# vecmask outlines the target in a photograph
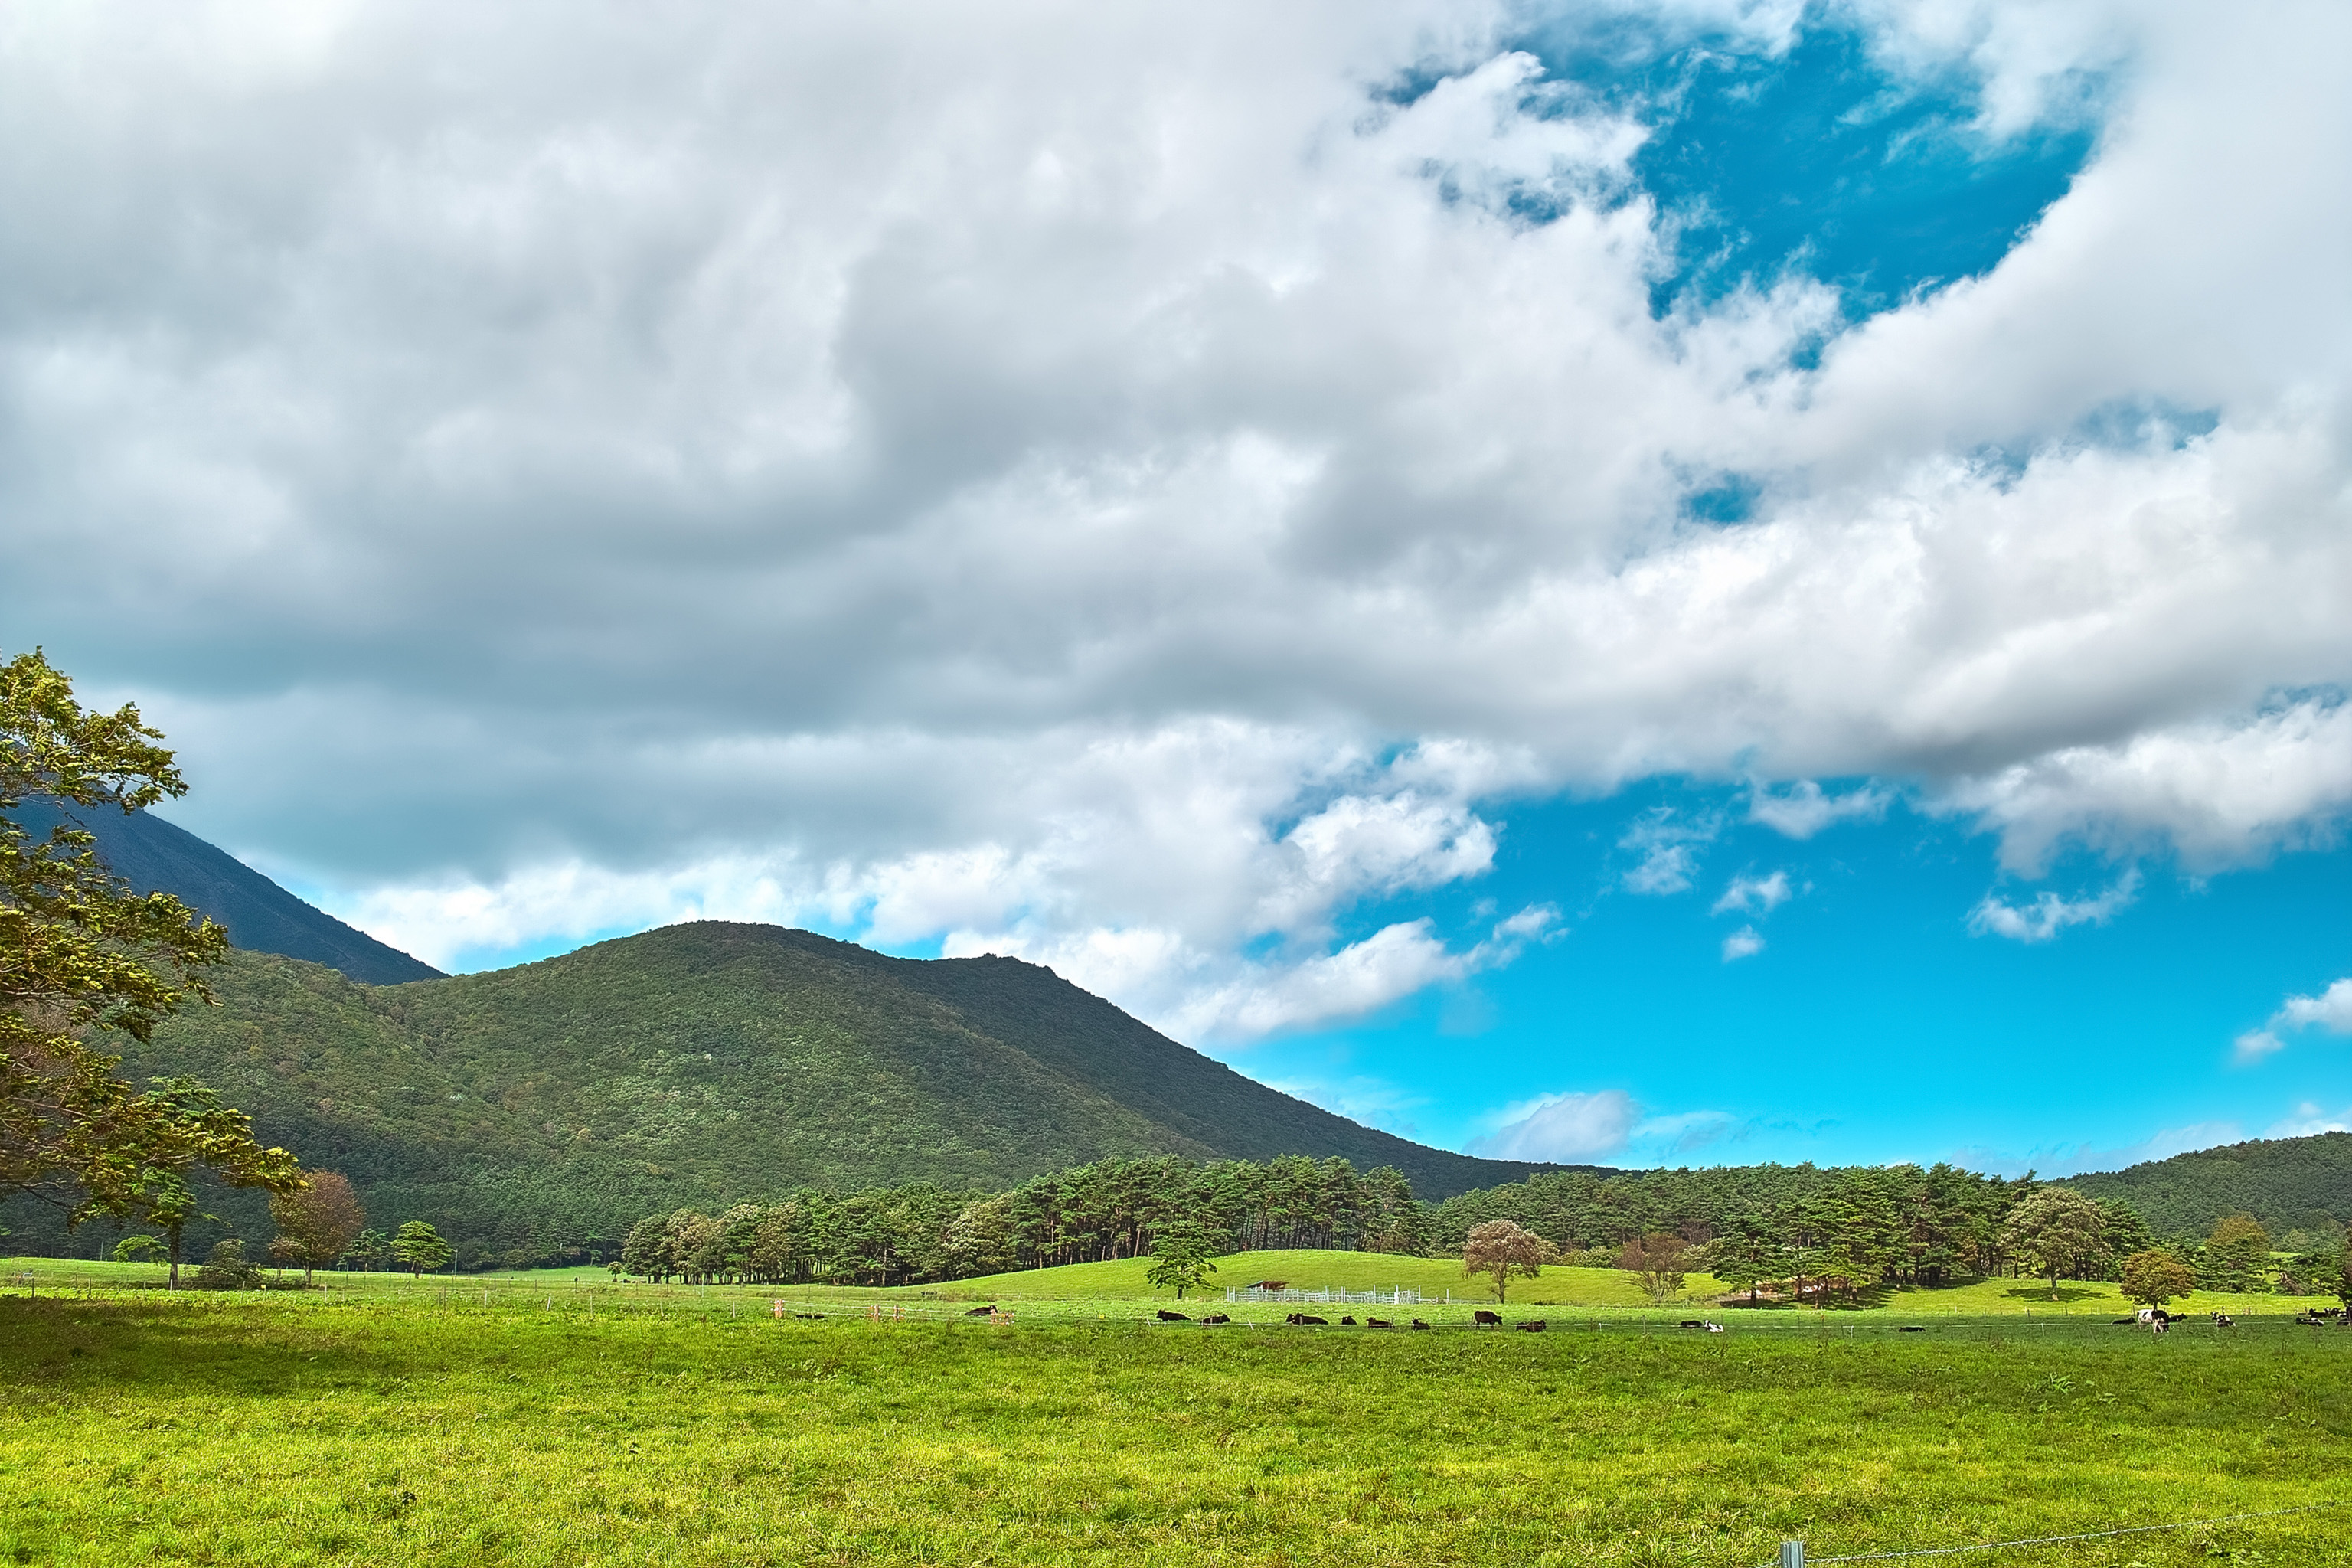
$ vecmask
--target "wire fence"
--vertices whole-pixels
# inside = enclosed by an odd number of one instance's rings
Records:
[[[2338,1500],[2282,1509],[2252,1511],[2198,1520],[2039,1537],[1948,1546],[1826,1556],[1808,1556],[1801,1541],[1784,1542],[1779,1562],[1767,1568],[1808,1568],[1809,1564],[1847,1563],[1938,1556],[2073,1542],[2197,1528],[2261,1519],[2286,1517],[2343,1507],[2346,1502]]]

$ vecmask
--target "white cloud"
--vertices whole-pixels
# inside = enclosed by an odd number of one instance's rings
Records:
[[[2263,1027],[2242,1034],[2234,1042],[2235,1057],[2241,1063],[2252,1062],[2284,1048],[2288,1033],[2316,1027],[2336,1035],[2352,1035],[2352,978],[2336,980],[2316,995],[2290,994]]]
[[[1767,826],[1790,838],[1808,839],[1837,822],[1848,819],[1875,820],[1883,816],[1892,799],[1891,795],[1874,786],[1863,786],[1834,796],[1826,793],[1815,780],[1801,780],[1780,792],[1759,784],[1751,789],[1749,820]]]
[[[1630,183],[1642,126],[1534,78],[1507,6],[1418,0],[1141,8],[1079,5],[419,8],[356,2],[289,18],[213,6],[173,13],[16,10],[0,22],[0,139],[41,153],[0,166],[0,503],[20,552],[111,569],[0,578],[6,646],[45,642],[97,698],[134,696],[169,729],[198,788],[179,818],[401,942],[446,959],[709,909],[816,918],[889,942],[1005,942],[1083,963],[1164,1018],[1298,1020],[1458,975],[1479,943],[1362,909],[1484,872],[1501,800],[1666,774],[1752,781],[1751,819],[1800,838],[1908,797],[1984,822],[2021,873],[2072,840],[2122,856],[2161,842],[2214,867],[2329,840],[2352,797],[2352,308],[2339,284],[2352,208],[2315,199],[2352,143],[2344,6],[2118,7],[2105,0],[1857,5],[1873,54],[1921,79],[1981,80],[1984,136],[2080,119],[2069,85],[2123,59],[2095,156],[1999,267],[1843,329],[1840,300],[1801,279],[1651,317],[1670,219]],[[1664,27],[1785,48],[1801,6],[1617,6]],[[1691,473],[1754,475],[1766,500],[1740,527],[1693,526],[1679,507]],[[1709,835],[1635,844],[1628,889],[1687,890]],[[1979,930],[2046,937],[2102,900],[1983,904]],[[1403,107],[1366,89],[1424,68],[1442,85]],[[1829,796],[1818,778],[1896,780]]]
[[[1744,926],[1724,937],[1721,946],[1722,960],[1727,963],[1759,953],[1766,946],[1765,939],[1751,926]]]
[[[2266,1128],[2262,1135],[2265,1140],[2305,1137],[2328,1132],[2352,1131],[2352,1107],[2332,1113],[2325,1112],[2317,1102],[2306,1100],[2300,1103],[2294,1112]]]
[[[1686,818],[1671,807],[1660,806],[1646,811],[1620,839],[1618,847],[1637,853],[1640,861],[1622,876],[1624,888],[1637,894],[1661,896],[1687,891],[1696,875],[1698,853],[1719,834],[1720,818],[1711,814]]]
[[[1623,1090],[1608,1089],[1589,1092],[1561,1091],[1508,1106],[1489,1119],[1495,1130],[1468,1142],[1467,1151],[1492,1158],[1574,1163],[1600,1163],[1632,1152],[1638,1160],[1648,1161],[1686,1155],[1720,1141],[1739,1127],[1738,1119],[1725,1111],[1709,1110],[1650,1116]]]
[[[1969,912],[1968,928],[1976,934],[1992,934],[2026,942],[2049,942],[2068,927],[2080,924],[2103,924],[2134,901],[2140,879],[2137,868],[2129,868],[2109,889],[2095,897],[2070,900],[2047,890],[2021,907],[2006,904],[1990,893]]]
[[[1768,877],[1757,878],[1743,875],[1734,878],[1710,911],[1718,914],[1736,911],[1767,915],[1793,896],[1786,871],[1776,870]]]
[[[1500,1126],[1492,1133],[1471,1142],[1468,1152],[1496,1159],[1576,1163],[1598,1163],[1623,1149],[1641,1115],[1632,1098],[1621,1090],[1608,1089],[1587,1093],[1561,1092],[1508,1107],[1499,1114]]]

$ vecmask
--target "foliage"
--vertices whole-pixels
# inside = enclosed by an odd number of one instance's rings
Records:
[[[2166,1307],[2171,1300],[2191,1294],[2198,1283],[2196,1273],[2186,1261],[2168,1249],[2151,1248],[2133,1253],[2125,1258],[2121,1272],[2121,1285],[2125,1300],[2151,1308]]]
[[[1692,1245],[1679,1236],[1667,1233],[1657,1233],[1625,1242],[1616,1266],[1637,1276],[1645,1293],[1654,1303],[1664,1303],[1680,1294],[1690,1266]]]
[[[1145,1278],[1155,1290],[1173,1286],[1181,1301],[1188,1289],[1198,1288],[1218,1268],[1210,1259],[1216,1246],[1205,1226],[1192,1220],[1178,1220],[1160,1228],[1154,1239],[1151,1266]]]
[[[270,1248],[273,1257],[302,1267],[307,1286],[315,1268],[331,1266],[360,1237],[365,1226],[365,1213],[347,1178],[334,1171],[311,1172],[301,1188],[272,1197],[270,1213],[278,1233]]]
[[[2226,1216],[2215,1224],[2200,1252],[2200,1276],[2214,1289],[2236,1291],[2261,1291],[2269,1289],[2270,1237],[2264,1227],[2249,1215],[2241,1214]]]
[[[2068,1178],[2065,1184],[2095,1198],[2120,1198],[2132,1204],[2158,1237],[2185,1245],[2204,1237],[2217,1221],[2235,1214],[2249,1215],[2275,1235],[2297,1228],[2338,1233],[2352,1216],[2352,1133],[2337,1131],[2291,1139],[2258,1141],[2187,1153],[2116,1172]]]
[[[2003,1224],[2000,1239],[2006,1247],[2046,1274],[2054,1297],[2059,1276],[2082,1277],[2105,1260],[2105,1220],[2097,1204],[2069,1189],[2053,1186],[2032,1193],[2018,1203]]]
[[[1515,1276],[1532,1279],[1539,1275],[1543,1264],[1556,1256],[1556,1249],[1546,1240],[1507,1219],[1485,1222],[1472,1229],[1464,1245],[1463,1264],[1465,1275],[1489,1278],[1497,1302],[1507,1300],[1508,1281]]]
[[[454,1250],[429,1223],[420,1220],[404,1222],[395,1234],[388,1248],[391,1257],[406,1267],[414,1276],[447,1268],[455,1257]]]
[[[199,1289],[242,1289],[256,1287],[261,1279],[261,1269],[247,1258],[242,1241],[231,1237],[214,1245],[205,1261],[197,1271],[195,1282]]]
[[[659,930],[508,971],[383,987],[360,986],[331,970],[263,954],[235,952],[212,977],[223,1005],[175,1016],[125,1061],[141,1072],[198,1075],[253,1114],[266,1135],[348,1175],[371,1212],[428,1217],[472,1267],[602,1262],[639,1216],[813,1189],[839,1194],[928,1183],[954,1194],[1006,1192],[1044,1173],[1138,1161],[1269,1163],[1285,1155],[1398,1172],[1388,1194],[1360,1194],[1329,1224],[1379,1248],[1421,1249],[1412,1188],[1442,1194],[1478,1181],[1516,1179],[1528,1168],[1445,1153],[1360,1127],[1237,1076],[1035,966],[1007,960],[899,961],[802,931],[709,921]],[[213,1192],[204,1205],[243,1233],[260,1233],[260,1201]],[[1318,1205],[1258,1219],[1276,1239],[1316,1240]],[[60,1251],[64,1238],[34,1220],[17,1228]]]
[[[1154,1254],[1171,1225],[1197,1230],[1202,1258],[1236,1250],[1302,1245],[1370,1249],[1419,1234],[1420,1210],[1401,1173],[1390,1169],[1358,1173],[1344,1159],[1198,1163],[1167,1157],[1143,1161],[1107,1161],[1034,1179],[1004,1194],[955,1194],[928,1184],[842,1194],[804,1188],[772,1205],[739,1204],[716,1215],[687,1207],[644,1218],[627,1229],[618,1261],[623,1272],[643,1279],[777,1283],[825,1280],[883,1286]]]
[[[166,893],[136,894],[110,875],[92,848],[93,836],[72,824],[72,810],[136,812],[186,789],[171,753],[131,705],[108,714],[82,710],[68,679],[37,650],[0,665],[0,1189],[37,1195],[59,1206],[68,1226],[100,1213],[162,1224],[176,1234],[193,1208],[184,1176],[198,1165],[234,1184],[281,1191],[299,1178],[293,1156],[253,1142],[247,1121],[184,1078],[142,1095],[120,1073],[121,1060],[98,1043],[110,1035],[143,1046],[163,1019],[187,1001],[210,998],[199,972],[225,954],[225,933]],[[16,820],[29,801],[57,806],[67,817],[37,839]]]
[[[128,1263],[160,1261],[167,1256],[166,1247],[152,1236],[141,1234],[125,1237],[111,1250],[110,1256],[113,1261]]]
[[[1381,1563],[1752,1568],[1799,1535],[1821,1556],[2052,1535],[2330,1502],[2352,1400],[2352,1371],[2326,1333],[2289,1328],[2172,1335],[2157,1356],[2144,1337],[2102,1327],[2021,1335],[1873,1333],[1830,1347],[1810,1331],[1645,1336],[1555,1326],[1547,1335],[1142,1329],[1131,1321],[1051,1326],[783,1321],[637,1286],[601,1289],[596,1311],[520,1288],[487,1309],[400,1281],[376,1299],[215,1296],[163,1306],[123,1292],[98,1300],[0,1300],[0,1453],[12,1506],[0,1515],[0,1562],[446,1564],[919,1563],[1170,1568],[1282,1562],[1302,1568]],[[2342,1514],[2325,1510],[2073,1549],[2052,1562],[2160,1567],[2340,1563]]]
[[[380,1229],[363,1229],[344,1252],[343,1260],[348,1267],[363,1269],[379,1268],[391,1260],[391,1237]]]

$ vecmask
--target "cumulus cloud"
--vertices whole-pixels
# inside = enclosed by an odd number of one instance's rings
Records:
[[[1743,875],[1734,878],[1710,911],[1718,914],[1736,911],[1767,915],[1794,896],[1785,870],[1776,870],[1767,877],[1759,878]]]
[[[1780,792],[1761,785],[1751,789],[1749,820],[1767,826],[1790,838],[1808,839],[1837,822],[1849,819],[1874,820],[1883,816],[1893,796],[1874,785],[1859,787],[1841,795],[1830,795],[1814,780],[1801,780]]]
[[[1721,945],[1722,962],[1729,963],[1761,952],[1766,945],[1765,939],[1749,924],[1726,935]]]
[[[1750,816],[1798,838],[1885,808],[1886,784],[1830,795],[1811,780],[1872,777],[1984,823],[2027,875],[2063,840],[2230,865],[2327,839],[2352,802],[2352,392],[2351,208],[2309,198],[2313,151],[2352,144],[2343,6],[2115,7],[2098,0],[1850,7],[1872,54],[1920,79],[1970,79],[1986,142],[2083,115],[2067,85],[2127,58],[2095,157],[1998,267],[1846,326],[1837,295],[1798,276],[1652,314],[1675,221],[1633,180],[1644,111],[1568,90],[1513,45],[1516,8],[1423,0],[1147,8],[1073,5],[415,8],[355,2],[294,15],[218,5],[147,13],[24,10],[0,24],[0,139],[42,154],[0,163],[0,506],[25,556],[108,567],[0,578],[0,637],[48,646],[97,698],[136,697],[171,731],[198,787],[180,818],[403,944],[447,959],[700,911],[775,910],[890,942],[999,943],[1081,964],[1120,1001],[1234,1031],[1336,1016],[1500,960],[1507,941],[1361,911],[1491,866],[1501,801],[1666,773],[1751,781]],[[1640,7],[1664,32],[1785,47],[1801,7]],[[1695,523],[1681,506],[1694,472],[1756,475],[1763,500],[1738,527]],[[1660,895],[1693,886],[1706,835],[1642,840],[1624,885]],[[1978,928],[2037,940],[2097,904],[1984,904]]]
[[[1969,930],[1978,935],[1991,934],[2031,943],[2051,941],[2068,927],[2082,924],[2103,924],[2134,901],[2140,880],[2137,868],[2130,868],[2108,889],[2094,897],[2071,900],[2046,890],[2024,905],[2010,905],[1990,893],[1969,912]]]
[[[2263,1027],[2242,1034],[2234,1042],[2236,1058],[2242,1063],[2256,1060],[2285,1048],[2288,1035],[2315,1026],[2334,1035],[2352,1035],[2352,978],[2336,980],[2316,995],[2289,995]]]

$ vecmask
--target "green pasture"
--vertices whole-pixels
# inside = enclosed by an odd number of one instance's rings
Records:
[[[590,1268],[459,1276],[320,1272],[315,1279],[326,1298],[470,1302],[482,1309],[529,1305],[583,1311],[769,1313],[778,1300],[788,1310],[864,1313],[879,1309],[914,1319],[958,1317],[977,1305],[995,1304],[1023,1321],[1145,1318],[1160,1309],[1226,1313],[1242,1323],[1277,1324],[1292,1311],[1465,1327],[1479,1308],[1495,1309],[1490,1281],[1465,1277],[1456,1260],[1341,1251],[1266,1250],[1222,1258],[1210,1285],[1182,1300],[1146,1283],[1149,1258],[1082,1264],[931,1285],[878,1289],[824,1285],[693,1287],[614,1280],[605,1269]],[[1633,1276],[1616,1269],[1548,1268],[1535,1279],[1514,1279],[1501,1310],[1508,1319],[1565,1323],[1581,1313],[1623,1322],[1701,1317],[1753,1329],[1801,1330],[1834,1323],[1977,1323],[2057,1318],[2105,1323],[2137,1310],[2113,1283],[2065,1281],[2053,1292],[2039,1279],[1991,1279],[1939,1289],[1886,1288],[1819,1308],[1776,1302],[1752,1309],[1704,1275],[1691,1275],[1680,1297],[1659,1306],[1650,1302]],[[0,1281],[30,1276],[33,1289],[155,1288],[166,1278],[161,1266],[42,1258],[0,1259]],[[1421,1290],[1423,1304],[1227,1302],[1225,1289],[1276,1280],[1307,1290]],[[2294,1315],[2319,1299],[2206,1292],[2173,1302],[2171,1310],[2199,1317],[2217,1310],[2241,1319]]]
[[[36,1288],[0,1287],[0,1563],[730,1564],[1691,1564],[1753,1568],[1795,1534],[1818,1556],[2047,1535],[2336,1502],[2352,1413],[2352,1331],[2300,1328],[2275,1312],[2227,1331],[2196,1322],[2160,1340],[2086,1313],[1946,1317],[1908,1336],[1901,1311],[1730,1313],[1725,1335],[1683,1332],[1651,1311],[1550,1312],[1548,1332],[1210,1329],[1150,1322],[1145,1302],[1110,1295],[1015,1310],[1011,1322],[963,1318],[916,1293],[709,1291],[526,1278],[512,1282],[336,1276],[327,1291],[172,1292],[133,1288],[117,1268],[31,1261]],[[2325,1510],[2166,1533],[1973,1554],[1961,1562],[2173,1568],[2230,1561],[2267,1567],[2352,1561],[2352,1510]],[[772,1316],[773,1299],[825,1317]]]

